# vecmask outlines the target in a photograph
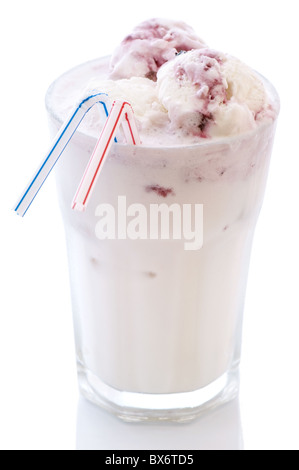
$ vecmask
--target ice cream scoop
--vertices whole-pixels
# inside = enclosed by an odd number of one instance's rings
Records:
[[[192,28],[183,22],[160,19],[151,19],[140,24],[123,40],[112,56],[110,65],[111,69],[110,77],[114,79],[136,77],[145,77],[156,81],[156,73],[164,63],[174,58],[178,52],[205,47],[204,43],[196,34]]]
[[[266,94],[262,80],[254,71],[237,59],[227,54],[206,48],[191,51],[180,54],[173,60],[163,65],[157,73],[157,91],[160,102],[166,108],[172,129],[182,129],[184,133],[202,138],[229,135],[233,135],[253,128],[258,115],[264,110],[268,103]]]

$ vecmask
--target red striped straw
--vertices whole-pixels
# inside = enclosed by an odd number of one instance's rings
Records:
[[[136,124],[132,107],[128,102],[117,100],[112,105],[111,110],[99,139],[95,147],[74,198],[72,206],[72,209],[80,211],[84,211],[92,194],[94,188],[104,163],[108,155],[118,129],[121,123],[128,144],[139,145],[141,144]]]

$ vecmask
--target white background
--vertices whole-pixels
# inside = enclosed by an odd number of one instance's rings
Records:
[[[299,42],[297,0],[251,0],[246,2],[231,0],[168,2],[159,0],[102,2],[98,0],[13,0],[0,3],[1,60],[1,168],[0,185],[1,197],[0,264],[1,274],[0,315],[0,449],[31,449],[221,449],[299,449],[299,340],[298,205],[299,199],[298,102],[298,48]],[[193,26],[201,37],[209,44],[239,57],[271,80],[280,94],[282,106],[265,201],[256,232],[246,301],[240,399],[235,402],[189,425],[127,425],[79,398],[77,390],[71,311],[63,229],[57,205],[53,176],[49,180],[24,220],[18,218],[10,209],[49,145],[44,99],[47,87],[58,75],[77,64],[109,53],[137,23],[153,16],[181,19]]]

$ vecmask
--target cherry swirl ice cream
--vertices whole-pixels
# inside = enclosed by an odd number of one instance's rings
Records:
[[[200,49],[181,54],[160,68],[158,75],[157,91],[160,101],[167,111],[171,129],[182,129],[186,135],[202,138],[217,137],[238,134],[254,128],[260,113],[269,107],[269,103],[264,86],[260,78],[248,67],[233,57],[211,49]]]
[[[158,19],[153,19],[144,22],[137,26],[122,42],[113,54],[111,60],[111,71],[110,76],[115,79],[124,78],[129,78],[133,76],[145,77],[155,81],[157,72],[162,65],[175,57],[177,53],[203,47],[204,43],[196,34],[191,27],[183,22]]]
[[[111,102],[116,99],[128,101],[132,105],[142,143],[139,147],[127,145],[121,131],[107,159],[86,211],[80,214],[71,210],[71,202],[104,124],[102,112],[95,108],[90,111],[68,146],[57,167],[57,185],[66,234],[69,259],[80,391],[90,400],[129,420],[188,419],[235,396],[238,389],[238,367],[240,359],[242,320],[250,253],[255,226],[263,200],[279,105],[277,94],[271,84],[239,59],[206,45],[190,27],[181,22],[155,19],[141,23],[121,43],[111,57],[97,59],[67,72],[54,83],[48,92],[47,103],[51,133],[55,134],[76,103],[95,92],[108,94]],[[153,205],[169,212],[169,227],[180,229],[178,219],[171,218],[175,209],[203,206],[203,244],[192,251],[184,249],[186,240],[177,237],[148,239],[139,230],[140,221],[134,218],[134,210],[149,214]],[[135,239],[126,238],[124,218],[135,224]],[[114,213],[117,238],[107,238],[108,223]],[[103,205],[111,209],[103,223]],[[99,225],[104,229],[99,238]]]

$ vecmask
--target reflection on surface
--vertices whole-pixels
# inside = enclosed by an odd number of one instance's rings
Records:
[[[123,422],[114,416],[90,403],[81,397],[78,404],[77,421],[77,450],[154,450],[170,449],[175,450],[243,450],[243,444],[242,429],[240,415],[239,400],[237,399],[188,424],[166,423],[129,423]]]

